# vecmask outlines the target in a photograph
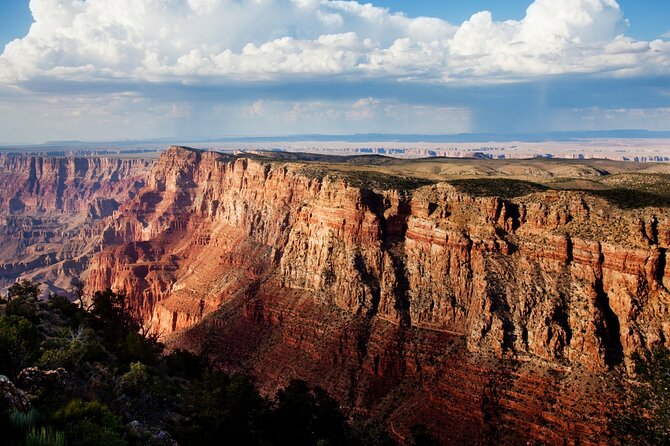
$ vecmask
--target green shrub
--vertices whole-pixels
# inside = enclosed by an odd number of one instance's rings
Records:
[[[25,431],[36,426],[38,419],[38,413],[34,409],[27,412],[15,411],[10,412],[10,421],[13,426],[18,429]]]
[[[42,427],[38,429],[34,428],[30,429],[26,435],[25,446],[64,446],[67,444],[64,432],[56,431],[48,427]]]
[[[38,354],[39,345],[41,338],[37,327],[27,319],[19,316],[12,315],[10,316],[0,316],[0,373],[12,377],[14,376],[24,368],[30,366],[35,360]]]
[[[34,324],[38,324],[40,321],[40,310],[38,301],[32,297],[16,297],[7,304],[5,310],[5,314],[9,316],[13,316],[25,318]]]
[[[38,366],[49,369],[61,367],[74,371],[86,362],[98,359],[102,360],[104,356],[104,348],[100,343],[97,338],[94,331],[89,328],[80,327],[76,330],[69,329],[62,332],[58,338],[53,338],[43,344],[44,351],[37,362]]]
[[[47,376],[57,378],[25,382],[33,411],[0,414],[0,430],[7,434],[0,441],[11,444],[90,446],[115,446],[147,444],[159,432],[166,431],[182,444],[217,445],[224,439],[228,444],[245,445],[288,444],[301,445],[364,445],[393,446],[393,442],[383,428],[354,429],[347,423],[336,402],[322,390],[313,388],[301,381],[293,381],[270,402],[261,396],[250,378],[244,375],[228,375],[214,369],[202,358],[180,350],[164,356],[161,343],[141,332],[141,326],[128,312],[124,297],[109,291],[96,293],[90,313],[58,296],[51,296],[49,302],[38,302],[33,295],[36,289],[28,283],[20,283],[15,289],[7,315],[0,316],[0,372],[12,377],[25,367],[37,367],[43,370],[66,369]],[[124,427],[130,421],[137,421],[140,431]]]
[[[97,401],[87,402],[80,400],[71,400],[66,406],[54,413],[53,420],[56,425],[64,429],[68,443],[72,446],[122,446],[128,444],[124,439],[124,428],[119,417],[112,412],[109,407]]]
[[[118,387],[119,392],[134,394],[138,394],[141,390],[146,389],[150,382],[150,374],[147,366],[139,362],[130,363],[130,370],[121,377]]]

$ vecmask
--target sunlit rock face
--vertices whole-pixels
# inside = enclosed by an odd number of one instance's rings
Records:
[[[326,171],[316,174],[299,162],[287,162],[260,156],[233,156],[172,146],[155,164],[143,187],[114,209],[102,202],[86,210],[88,214],[108,215],[100,232],[100,250],[86,266],[87,291],[109,288],[126,293],[134,313],[171,345],[203,353],[226,369],[251,371],[263,390],[272,391],[292,378],[304,378],[327,389],[354,413],[377,415],[389,421],[393,434],[403,439],[414,422],[425,422],[448,444],[465,444],[497,439],[502,444],[524,444],[530,440],[558,443],[600,444],[605,440],[606,415],[615,392],[609,383],[612,368],[628,366],[633,352],[668,340],[669,330],[666,250],[670,240],[670,213],[665,209],[620,210],[603,200],[577,192],[542,191],[513,199],[471,196],[446,183],[405,190],[360,187]]]
[[[102,242],[102,232],[107,225],[106,221],[124,201],[132,199],[143,186],[151,167],[151,161],[144,160],[16,155],[2,154],[0,158],[0,286],[5,287],[20,277],[40,281],[52,291],[67,292],[72,286],[72,281],[79,278],[82,272],[86,270],[91,256],[100,249]]]

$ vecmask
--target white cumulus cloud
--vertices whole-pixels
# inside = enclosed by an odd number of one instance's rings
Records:
[[[670,70],[670,43],[662,40],[647,42],[624,37],[627,23],[616,0],[534,0],[522,20],[496,21],[490,12],[479,12],[458,27],[437,18],[410,18],[370,4],[337,0],[75,0],[30,0],[34,22],[27,36],[9,43],[0,57],[0,81],[9,84],[35,79],[169,81],[218,83],[230,80],[280,80],[303,76],[346,76],[358,78],[388,78],[439,81],[485,82],[570,73],[609,73],[614,76],[666,73]]]

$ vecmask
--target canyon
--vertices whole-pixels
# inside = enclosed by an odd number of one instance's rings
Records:
[[[43,283],[46,291],[68,293],[83,279],[92,255],[102,248],[102,233],[106,226],[105,219],[109,218],[121,203],[131,199],[143,186],[153,164],[150,160],[90,157],[0,154],[0,260],[0,288],[5,288],[19,277]]]
[[[422,422],[446,444],[607,444],[607,421],[635,352],[670,342],[669,294],[670,270],[665,258],[670,239],[670,207],[650,202],[646,192],[621,205],[599,187],[623,187],[643,177],[666,181],[662,173],[631,174],[623,164],[499,164],[493,178],[469,178],[471,165],[446,163],[439,168],[459,173],[459,178],[442,178],[434,165],[412,164],[417,176],[408,176],[408,166],[375,157],[332,158],[255,153],[232,155],[172,146],[157,160],[3,156],[0,183],[0,213],[6,225],[0,240],[0,278],[7,284],[19,277],[35,278],[63,291],[74,277],[85,282],[85,295],[107,288],[126,294],[132,312],[171,348],[183,348],[202,354],[225,370],[249,372],[268,394],[296,377],[327,389],[352,416],[384,422],[399,440],[408,439],[411,425]],[[532,175],[539,178],[597,183],[593,191],[522,181],[518,177]]]

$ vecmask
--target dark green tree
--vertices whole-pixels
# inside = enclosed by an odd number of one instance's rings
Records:
[[[188,413],[192,421],[187,428],[181,430],[178,437],[185,444],[192,444],[213,445],[220,444],[222,438],[226,438],[230,444],[243,445],[254,445],[259,444],[259,415],[266,410],[267,404],[260,396],[249,378],[242,375],[229,376],[220,372],[212,371],[204,374],[203,378],[193,384],[187,398]]]
[[[39,284],[30,282],[25,279],[15,283],[8,289],[7,300],[8,301],[5,312],[8,315],[23,317],[35,324],[39,322],[39,318],[38,314],[40,309],[38,299],[40,293]]]
[[[146,333],[142,330],[142,326],[136,318],[132,316],[126,302],[126,296],[121,293],[116,293],[109,289],[102,292],[96,292],[93,297],[90,313],[93,318],[92,326],[101,332],[110,351],[116,355],[121,362],[129,366],[131,362],[141,362],[148,365],[154,365],[160,357],[159,355],[162,351],[162,345],[158,342],[157,337]]]
[[[36,299],[40,296],[40,283],[34,283],[27,280],[23,279],[18,281],[9,287],[7,295],[7,299],[10,303],[12,299],[19,298],[30,299],[28,298]]]
[[[16,376],[22,369],[29,366],[36,360],[38,356],[41,339],[38,328],[30,321],[23,317],[11,315],[9,316],[0,316],[0,374],[12,377]]]
[[[344,444],[348,430],[343,416],[336,401],[331,398],[326,392],[319,388],[312,389],[307,383],[301,380],[292,380],[288,386],[278,392],[270,419],[269,429],[273,444],[313,445],[319,443],[333,445]]]

